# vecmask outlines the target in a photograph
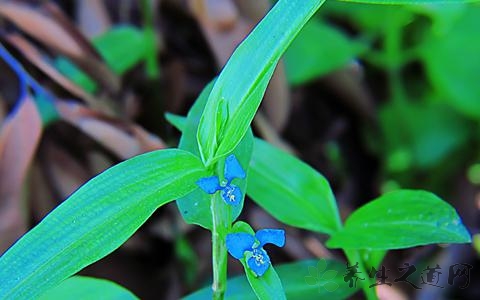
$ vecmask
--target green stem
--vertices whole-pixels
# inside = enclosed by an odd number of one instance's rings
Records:
[[[155,8],[151,0],[141,0],[141,7],[142,13],[144,20],[144,29],[143,27],[144,34],[148,43],[145,50],[146,72],[148,77],[153,80],[159,78],[160,74],[160,69],[157,60],[157,51],[158,53],[157,41],[154,24],[154,10]]]
[[[228,229],[228,223],[224,218],[226,209],[225,204],[218,193],[211,196],[211,204],[210,209],[211,209],[213,225],[212,232],[212,256],[213,278],[212,290],[213,292],[213,300],[222,300],[226,289],[227,273],[227,260],[226,237],[226,233]]]
[[[401,43],[402,39],[402,33],[403,25],[402,27],[403,12],[393,9],[389,11],[390,20],[386,25],[384,49],[387,60],[387,69],[389,80],[389,84],[392,100],[400,103],[404,103],[406,98],[403,87],[401,76],[401,69],[405,63],[403,59],[402,47]]]
[[[352,265],[356,264],[358,261],[358,271],[365,275],[365,280],[361,282],[363,291],[368,300],[378,300],[376,293],[374,288],[370,288],[369,286],[374,283],[368,275],[368,270],[366,270],[364,262],[359,253],[358,250],[356,250],[344,249],[344,253],[346,254],[349,264]]]

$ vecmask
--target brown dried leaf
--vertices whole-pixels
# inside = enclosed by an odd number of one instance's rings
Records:
[[[298,152],[291,145],[281,138],[281,137],[269,121],[260,110],[256,115],[253,124],[255,128],[259,132],[259,136],[261,137],[270,143],[283,150],[289,153],[295,154]]]
[[[111,27],[111,21],[103,1],[93,0],[76,0],[76,18],[78,21],[79,26],[84,35],[90,38],[92,38],[101,34]]]
[[[153,150],[165,148],[165,144],[157,137],[147,132],[140,127],[134,124],[119,121],[108,118],[95,111],[89,109],[79,104],[72,103],[56,102],[58,112],[63,119],[78,128],[118,156],[120,159],[127,159],[133,156]]]
[[[54,194],[48,183],[47,179],[41,165],[37,160],[32,164],[30,172],[29,179],[27,183],[29,187],[29,197],[30,209],[35,220],[40,220],[44,218],[57,205]]]
[[[45,2],[43,6],[45,10],[53,19],[62,28],[73,38],[75,39],[86,55],[78,58],[72,57],[72,59],[92,77],[100,83],[105,88],[111,92],[117,92],[120,88],[120,79],[107,67],[98,51],[93,46],[90,42],[74,24],[69,17],[65,15],[55,3],[51,2]]]
[[[235,6],[231,0],[190,0],[189,5],[190,11],[198,21],[216,57],[218,68],[222,68],[239,43],[243,40],[253,27],[254,25],[239,17]]]
[[[44,153],[45,153],[46,165],[48,169],[48,173],[51,178],[52,188],[60,198],[59,200],[65,199],[69,196],[83,184],[95,175],[90,173],[86,165],[79,162],[75,157],[62,147],[52,142],[45,144]]]
[[[19,237],[26,231],[27,226],[21,202],[22,190],[23,183],[39,142],[42,130],[42,122],[32,98],[26,98],[22,103],[15,114],[5,120],[0,132],[0,235],[2,238],[0,241],[0,253],[2,253]]]
[[[280,132],[287,124],[291,108],[291,102],[290,91],[286,77],[284,65],[282,59],[277,66],[270,82],[267,88],[262,104],[262,108],[269,120],[275,131]]]
[[[335,71],[321,79],[327,85],[340,97],[337,98],[353,112],[362,118],[371,121],[375,120],[375,105],[371,95],[362,80],[358,65],[354,63],[346,68]]]
[[[377,295],[380,300],[405,300],[409,299],[400,289],[386,285],[380,285],[375,287]]]
[[[74,61],[91,76],[111,92],[115,92],[119,90],[120,86],[120,81],[118,77],[111,72],[105,64],[101,61],[100,57],[94,48],[59,9],[51,3],[44,5],[51,15],[47,15],[24,5],[8,2],[0,4],[0,16],[3,17],[13,23],[23,31],[45,45],[62,54],[69,57]]]
[[[53,80],[63,88],[75,96],[94,106],[95,100],[81,88],[60,73],[43,59],[41,54],[35,46],[26,39],[21,36],[17,34],[10,34],[5,36],[5,39],[14,46],[34,65],[39,69],[46,74]]]
[[[230,30],[235,26],[239,16],[237,9],[234,3],[230,0],[190,0],[189,6],[193,14],[197,17],[198,21],[207,26],[217,31]]]
[[[26,33],[56,50],[71,57],[80,58],[86,55],[84,51],[76,40],[70,35],[54,21],[47,16],[27,6],[14,3],[0,3],[0,15],[16,25],[18,27]]]

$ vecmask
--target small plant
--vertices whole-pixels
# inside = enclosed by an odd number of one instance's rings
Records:
[[[204,227],[212,232],[213,287],[193,294],[186,299],[223,299],[236,281],[227,281],[227,253],[243,264],[247,281],[258,299],[285,299],[292,293],[307,299],[309,294],[334,293],[339,298],[345,298],[354,291],[333,278],[340,272],[326,268],[339,263],[322,261],[317,268],[309,269],[310,275],[300,290],[288,279],[292,272],[307,270],[304,261],[276,268],[264,246],[269,243],[282,248],[288,241],[282,228],[253,228],[248,224],[237,220],[242,210],[246,195],[284,224],[328,235],[327,247],[344,251],[350,267],[354,265],[365,275],[372,268],[378,268],[387,251],[435,243],[471,243],[471,237],[454,208],[433,194],[418,190],[399,190],[382,195],[356,210],[342,223],[334,195],[327,180],[318,172],[298,159],[253,136],[250,126],[277,63],[291,42],[310,18],[325,0],[280,0],[237,49],[221,73],[200,95],[186,117],[168,116],[182,134],[178,149],[159,150],[137,156],[118,164],[92,179],[74,193],[10,248],[0,259],[0,299],[60,298],[65,289],[75,290],[83,286],[93,286],[99,293],[114,288],[127,298],[135,299],[134,295],[108,282],[74,275],[83,268],[104,257],[119,247],[161,206],[175,200],[185,221]],[[2,57],[19,75],[22,84],[35,84],[18,63],[1,47]],[[369,288],[375,281],[369,277],[357,282],[369,299],[378,299],[374,289]],[[250,289],[237,291],[236,297],[251,296]],[[375,1],[370,3],[414,3],[418,1]]]

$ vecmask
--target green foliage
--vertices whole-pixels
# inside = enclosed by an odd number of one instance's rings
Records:
[[[322,175],[298,159],[278,149],[259,139],[255,139],[253,154],[250,165],[249,182],[247,188],[248,195],[258,204],[281,222],[292,226],[329,234],[333,233],[341,227],[341,223],[335,199],[328,182]]]
[[[332,1],[327,4],[321,15],[326,18],[340,19],[356,32],[355,39],[364,41],[367,49],[359,55],[359,60],[364,62],[366,72],[373,70],[380,73],[388,86],[387,93],[379,101],[383,102],[379,112],[379,132],[367,131],[371,147],[381,159],[385,179],[384,186],[417,187],[432,189],[438,193],[445,193],[451,176],[460,172],[459,167],[471,163],[470,159],[474,154],[474,148],[465,146],[479,143],[478,137],[475,133],[479,118],[479,90],[473,74],[479,67],[476,60],[472,59],[479,50],[477,41],[471,37],[480,15],[479,3],[431,1],[428,5],[409,5],[399,6],[356,4]]]
[[[343,67],[363,50],[362,44],[353,42],[337,29],[317,19],[311,19],[300,32],[285,53],[285,63],[288,81],[293,85],[299,85]]]
[[[106,280],[80,276],[74,276],[65,280],[55,287],[45,292],[38,300],[76,300],[80,299],[85,300],[95,300],[99,299],[108,300],[132,300],[139,299],[129,291],[113,282]]]
[[[92,40],[92,44],[102,57],[113,72],[120,75],[130,70],[135,66],[151,57],[151,52],[155,50],[152,45],[152,34],[148,31],[142,31],[135,27],[126,25],[113,28]],[[60,72],[87,91],[92,93],[96,91],[97,85],[92,79],[68,59],[61,57],[55,60],[55,66]]]
[[[387,5],[398,4],[440,4],[438,3],[445,4],[451,3],[453,4],[462,3],[475,2],[480,0],[339,0],[337,1],[352,2],[362,3],[377,4]]]
[[[257,276],[249,269],[244,258],[241,261],[244,268],[247,279],[250,285],[258,299],[261,300],[277,299],[282,300],[286,299],[285,293],[283,288],[282,283],[278,275],[273,266],[270,266],[266,272],[261,276]]]
[[[480,5],[471,5],[469,8],[461,11],[463,13],[457,15],[452,25],[442,30],[430,31],[421,46],[420,53],[421,57],[425,62],[429,77],[437,90],[443,95],[445,101],[460,112],[472,118],[480,119],[480,87],[476,75],[480,67],[480,62],[472,58],[477,56],[480,51],[480,41],[472,36],[476,36],[480,14]],[[444,19],[439,19],[437,23],[442,21]]]
[[[292,263],[279,265],[275,267],[279,277],[281,278],[286,295],[288,300],[321,299],[326,299],[339,300],[347,298],[358,290],[357,288],[349,288],[343,279],[343,274],[345,271],[345,263],[334,260],[305,260]],[[251,289],[245,276],[241,275],[228,280],[228,288],[225,297],[226,300],[252,300],[257,299],[255,294]],[[183,300],[196,300],[211,299],[212,292],[209,286],[184,298]],[[328,281],[332,287],[335,283],[338,288],[330,290],[324,288]],[[337,275],[332,278],[328,276],[321,276],[327,272],[331,273],[337,271]],[[319,267],[321,261],[326,261],[326,266]],[[315,275],[309,272],[315,268]],[[305,277],[315,277],[311,281]]]
[[[0,298],[35,298],[41,296],[47,299],[114,297],[136,299],[134,295],[111,282],[81,277],[70,277],[86,266],[104,257],[119,247],[161,206],[175,199],[184,220],[212,231],[214,291],[209,288],[191,295],[186,299],[222,298],[226,279],[226,234],[236,232],[254,234],[254,230],[245,222],[233,223],[241,213],[244,204],[229,206],[218,193],[208,194],[196,185],[197,180],[211,176],[224,177],[225,155],[234,154],[247,174],[245,179],[234,179],[234,184],[274,217],[285,224],[330,235],[327,246],[344,250],[350,263],[359,262],[361,267],[368,266],[378,267],[388,250],[437,243],[470,243],[470,235],[453,207],[433,194],[424,191],[400,190],[385,194],[353,212],[343,227],[333,193],[327,180],[319,173],[298,159],[253,136],[250,126],[278,61],[294,40],[286,55],[289,81],[300,84],[340,67],[358,55],[386,72],[391,90],[390,100],[380,111],[380,126],[386,145],[384,149],[387,171],[398,172],[418,168],[432,168],[443,161],[470,138],[470,124],[444,106],[449,105],[473,119],[480,119],[478,100],[480,93],[473,74],[480,66],[469,60],[480,50],[479,43],[469,41],[480,13],[479,6],[467,11],[458,5],[452,13],[436,8],[375,7],[374,18],[370,6],[357,6],[345,12],[360,29],[368,32],[360,38],[362,44],[352,42],[336,30],[316,19],[308,22],[325,0],[281,0],[268,14],[236,50],[217,79],[206,87],[185,118],[167,114],[167,119],[182,132],[179,149],[162,150],[143,154],[116,165],[89,181],[66,200],[0,258]],[[344,264],[333,261],[304,261],[277,267],[270,266],[262,276],[257,276],[246,264],[249,250],[241,260],[246,275],[229,280],[226,299],[306,299],[319,297],[344,299],[356,290],[347,287],[340,273],[344,271]],[[92,42],[115,73],[123,74],[142,61],[148,60],[148,75],[157,76],[154,34],[151,21],[145,31],[130,27],[115,28]],[[425,65],[432,89],[418,91],[418,103],[410,102],[402,72],[410,62],[416,60]],[[410,24],[417,14],[426,15],[433,24],[419,40],[403,42],[404,27]],[[59,59],[56,66],[88,91],[94,91],[97,85],[67,60]],[[195,265],[195,257],[187,243],[177,239],[177,252],[186,264]],[[434,3],[439,1],[367,1],[362,2],[381,4],[401,4]],[[364,288],[367,298],[375,299],[374,291]]]
[[[272,265],[268,268],[266,272],[261,276],[256,276],[254,272],[248,267],[247,262],[248,257],[246,258],[242,258],[240,261],[243,265],[246,277],[250,285],[258,299],[262,300],[277,299],[281,300],[286,299],[285,292],[280,279],[277,273]],[[247,233],[253,235],[255,234],[253,229],[247,223],[243,222],[238,222],[233,225],[232,232],[236,233],[240,232]]]
[[[166,120],[178,130],[181,132],[183,132],[187,124],[187,119],[186,117],[170,113],[166,113],[165,116]]]
[[[379,250],[398,249],[436,243],[470,243],[471,239],[469,234],[455,210],[449,204],[429,192],[419,191],[401,190],[388,193],[356,210],[347,220],[343,229],[333,234],[327,242],[327,246],[333,248],[356,249],[370,249]]]
[[[111,168],[92,179],[78,190],[53,211],[38,225],[23,237],[0,258],[0,281],[2,285],[0,292],[0,298],[34,298],[90,264],[109,254],[123,243],[147,220],[158,207],[190,192],[196,188],[195,180],[207,174],[198,158],[185,151],[173,149],[155,151],[138,156],[123,162]]]
[[[148,52],[152,49],[151,35],[144,32],[133,26],[121,26],[117,27],[114,27],[92,41],[94,46],[99,52],[109,67],[117,74],[122,74],[129,70],[140,62],[146,59]]]
[[[199,225],[203,227],[211,230],[213,226],[212,221],[212,215],[210,207],[210,195],[198,188],[191,193],[177,200],[179,210],[186,222]],[[213,81],[204,89],[188,113],[187,118],[183,123],[182,137],[179,144],[179,148],[190,152],[199,157],[200,155],[196,138],[196,134],[199,124],[200,117],[204,109],[207,98],[213,86]],[[253,138],[251,131],[249,130],[240,143],[233,152],[241,164],[245,167],[249,165],[252,150]],[[241,205],[230,207],[229,216],[223,216],[232,222],[238,217],[243,207],[243,199]],[[235,183],[241,190],[245,191],[247,180],[242,180]],[[223,175],[223,163],[218,168]]]
[[[444,160],[456,150],[460,148],[468,140],[470,129],[469,124],[457,114],[441,103],[408,103],[410,102],[398,103],[394,102],[383,106],[379,114],[379,119],[385,140],[383,144],[385,148],[383,149],[387,155],[387,170],[394,172],[410,170],[414,168],[421,169],[425,169],[430,168],[440,163]],[[399,119],[399,113],[404,117]]]
[[[87,74],[80,69],[72,62],[66,58],[62,57],[55,58],[54,64],[56,68],[61,73],[71,80],[73,82],[84,89],[86,92],[92,93],[96,91],[98,87],[94,80],[90,78]]]
[[[279,59],[303,26],[322,4],[324,0],[303,1],[299,0],[291,0],[289,1],[279,1],[234,52],[216,81],[208,100],[201,118],[197,135],[199,147],[202,159],[208,166],[232,151],[247,132],[251,122],[259,106],[268,83]]]

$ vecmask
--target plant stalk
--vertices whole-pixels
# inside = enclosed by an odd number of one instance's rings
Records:
[[[149,42],[145,50],[146,54],[145,61],[146,59],[146,72],[149,79],[154,80],[158,79],[160,76],[160,70],[157,59],[158,46],[157,43],[157,36],[156,36],[154,23],[156,6],[156,2],[149,0],[141,0],[141,8],[144,21],[144,34]]]
[[[364,293],[368,300],[378,300],[376,293],[374,288],[371,288],[368,286],[374,283],[368,275],[368,271],[365,267],[364,262],[359,253],[358,250],[355,250],[343,249],[345,254],[346,254],[349,264],[352,265],[356,264],[358,261],[358,271],[365,275],[365,281],[360,282],[361,285],[362,283],[362,288]]]
[[[213,300],[220,300],[224,299],[225,289],[226,291],[227,271],[227,260],[226,237],[226,233],[228,228],[224,218],[227,208],[218,192],[211,197],[211,205],[210,207],[212,215],[213,226],[212,231],[212,257],[213,279],[212,289],[213,293]]]

